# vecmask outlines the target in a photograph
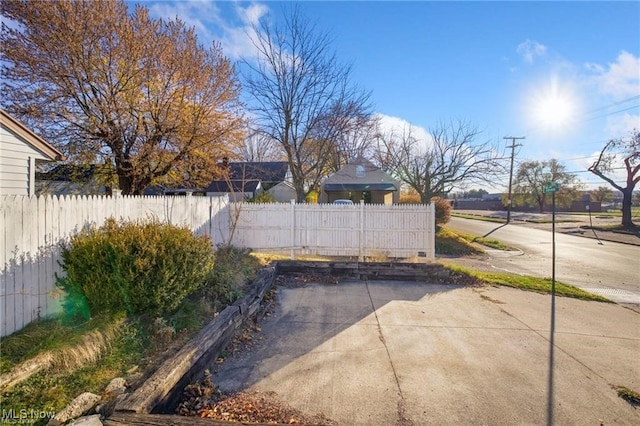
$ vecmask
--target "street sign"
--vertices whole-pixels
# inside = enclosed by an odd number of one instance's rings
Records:
[[[545,186],[543,188],[543,193],[554,193],[560,190],[560,184],[557,182],[547,182]]]

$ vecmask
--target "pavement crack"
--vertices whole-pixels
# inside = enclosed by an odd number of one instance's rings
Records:
[[[379,340],[381,341],[385,349],[391,367],[398,392],[399,399],[397,405],[397,416],[396,426],[413,426],[414,422],[406,416],[406,403],[399,381],[398,375],[389,351],[380,323],[376,308],[372,298],[368,283],[366,280],[365,284],[373,313],[375,317]]]

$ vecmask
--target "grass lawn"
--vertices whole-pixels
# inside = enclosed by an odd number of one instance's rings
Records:
[[[487,284],[506,286],[529,291],[533,291],[546,294],[550,294],[552,290],[552,282],[551,278],[543,278],[530,276],[505,273],[476,271],[456,265],[449,265],[446,267],[457,273],[465,274],[473,277]],[[608,303],[614,303],[604,297],[592,294],[576,287],[556,280],[555,285],[555,291],[556,295],[584,300],[596,301]]]
[[[497,223],[506,223],[506,219],[499,218],[479,215],[470,214],[455,212],[457,211],[452,211],[451,216],[456,217],[469,219],[478,220]]]

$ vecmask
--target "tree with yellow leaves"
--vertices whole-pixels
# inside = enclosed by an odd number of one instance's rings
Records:
[[[102,0],[96,1],[66,0],[36,3],[26,0],[2,0],[3,21],[0,42],[2,46],[3,106],[63,151],[76,164],[102,163],[111,164],[120,189],[126,194],[139,194],[153,184],[199,186],[207,185],[215,173],[217,160],[230,154],[242,141],[243,122],[239,99],[239,85],[234,67],[223,55],[219,43],[206,48],[199,44],[195,32],[178,19],[168,21],[152,19],[146,8],[137,5],[131,14],[123,0]]]

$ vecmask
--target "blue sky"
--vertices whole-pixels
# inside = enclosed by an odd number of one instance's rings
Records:
[[[517,154],[517,160],[558,158],[591,188],[606,184],[585,171],[608,139],[628,135],[629,131],[640,126],[640,2],[456,2],[305,1],[299,3],[302,13],[333,38],[333,47],[339,60],[353,67],[353,82],[364,90],[371,91],[374,108],[387,128],[414,125],[418,134],[428,139],[428,129],[443,121],[468,120],[483,130],[481,141],[490,140],[503,149],[508,143],[504,136],[526,136]],[[247,34],[252,23],[264,16],[277,21],[290,4],[283,2],[222,2],[178,0],[172,1],[141,1],[155,17],[171,18],[178,17],[196,28],[201,42],[208,45],[213,39],[222,43],[224,53],[234,61],[255,54]]]

